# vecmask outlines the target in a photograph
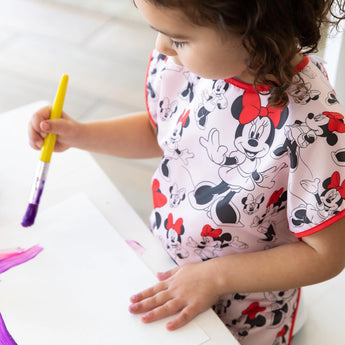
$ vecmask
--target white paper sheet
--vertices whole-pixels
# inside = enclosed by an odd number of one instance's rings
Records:
[[[32,228],[25,229],[18,225],[0,228],[0,249],[6,249],[20,246],[26,248],[36,244],[41,245],[44,249],[37,257],[0,275],[0,309],[9,331],[19,345],[137,345],[199,345],[210,339],[194,321],[177,331],[170,332],[165,329],[166,319],[150,324],[142,324],[139,316],[130,314],[128,310],[130,296],[154,284],[157,280],[152,273],[126,243],[85,195],[77,195],[44,212],[38,214],[35,224]],[[132,224],[128,219],[128,229]]]

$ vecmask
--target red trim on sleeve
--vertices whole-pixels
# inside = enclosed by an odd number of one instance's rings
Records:
[[[324,229],[325,228],[331,225],[345,216],[345,209],[344,209],[332,217],[326,220],[320,224],[308,230],[297,233],[294,233],[295,236],[299,238],[306,236],[312,235],[313,234]]]
[[[301,288],[298,289],[298,294],[296,303],[296,307],[293,314],[292,322],[290,331],[289,335],[289,339],[288,344],[290,345],[292,340],[294,327],[295,325],[296,318],[299,307],[300,300],[301,294]]]
[[[147,85],[150,68],[153,58],[153,51],[150,56],[149,62],[147,68],[145,82],[145,98],[146,108],[150,119],[154,126],[157,127],[157,123],[154,120],[151,114],[148,102],[148,90]]]

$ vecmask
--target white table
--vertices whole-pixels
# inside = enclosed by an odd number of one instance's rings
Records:
[[[62,154],[54,154],[52,160],[48,178],[42,198],[39,212],[49,208],[81,192],[86,193],[88,197],[100,211],[103,215],[118,231],[123,238],[137,241],[146,249],[142,259],[153,272],[163,271],[175,266],[171,260],[152,236],[146,226],[119,192],[95,161],[89,153],[78,150],[71,149]],[[1,185],[0,190],[0,226],[16,223],[20,223],[27,207],[31,186],[39,156],[39,153],[31,149],[28,144],[27,131],[27,124],[33,112],[47,103],[42,101],[22,107],[0,115],[0,155],[1,159],[0,168]],[[203,344],[210,345],[218,345],[222,344],[233,345],[239,344],[211,309],[197,317],[196,322],[211,339]],[[127,219],[131,219],[131,224],[128,224]]]

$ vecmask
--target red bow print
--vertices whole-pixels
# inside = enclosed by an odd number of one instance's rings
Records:
[[[214,229],[209,225],[208,224],[203,227],[203,229],[201,235],[203,237],[209,236],[215,239],[219,237],[221,235],[222,231],[221,229]]]
[[[327,188],[328,189],[330,189],[335,188],[340,194],[342,198],[345,198],[345,180],[343,181],[341,185],[340,184],[340,175],[338,171],[335,171],[332,175],[331,177],[331,181]]]
[[[160,188],[160,184],[158,180],[156,179],[154,179],[152,185],[153,200],[153,204],[154,208],[158,208],[163,206],[167,203],[167,199],[165,195],[161,193]]]
[[[243,315],[247,314],[249,319],[251,320],[255,319],[257,313],[258,313],[267,309],[264,307],[260,307],[258,302],[253,302],[248,308],[242,312],[242,316]]]
[[[181,234],[182,230],[183,223],[183,219],[179,217],[175,223],[173,223],[173,217],[171,213],[168,216],[166,227],[168,230],[173,229],[179,235]]]
[[[242,105],[243,103],[243,108],[238,121],[242,124],[246,124],[249,123],[259,116],[263,117],[267,116],[271,119],[275,128],[279,125],[281,113],[283,109],[272,108],[269,104],[265,107],[261,107],[260,97],[257,93],[253,92],[247,92],[247,90],[243,93]]]
[[[187,120],[189,117],[190,111],[188,108],[187,112],[185,108],[178,121],[179,124],[181,122],[182,123],[182,127],[184,128],[186,124]]]
[[[285,325],[280,331],[279,333],[278,331],[276,338],[283,337],[287,334],[287,329]]]
[[[333,132],[335,131],[339,133],[345,133],[345,125],[342,120],[344,119],[344,116],[342,114],[334,112],[323,112],[323,115],[329,117],[328,127],[329,131]]]
[[[274,191],[269,200],[266,207],[268,208],[271,204],[274,204],[278,202],[280,197],[283,192],[283,188],[279,189],[278,191]]]

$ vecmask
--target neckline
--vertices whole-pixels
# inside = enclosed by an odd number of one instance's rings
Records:
[[[258,85],[257,84],[256,89],[253,84],[247,83],[234,78],[228,78],[223,80],[239,88],[250,91],[268,92],[270,90],[271,86],[266,84]],[[302,60],[295,66],[295,69],[297,73],[301,72],[308,64],[309,60],[308,56],[304,55]]]

